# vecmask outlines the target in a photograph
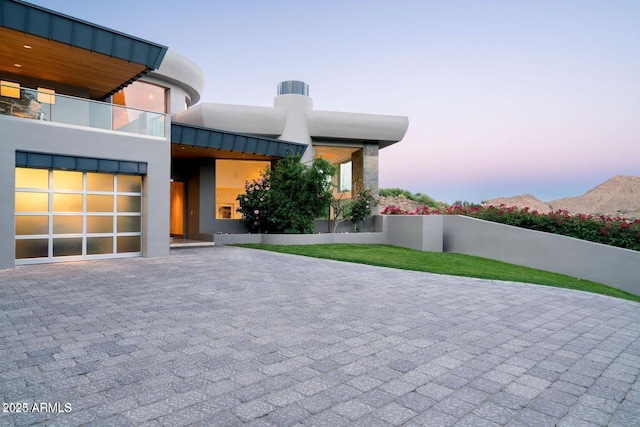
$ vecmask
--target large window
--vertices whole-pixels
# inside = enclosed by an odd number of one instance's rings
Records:
[[[142,176],[41,169],[16,168],[15,212],[15,248],[16,264],[75,259],[141,255],[142,217]]]
[[[136,81],[126,87],[113,95],[113,104],[125,106],[158,113],[166,113],[166,95],[165,97],[166,88],[141,81]]]
[[[336,168],[336,173],[332,181],[334,182],[336,192],[351,192],[352,188],[352,154],[362,148],[357,147],[341,146],[315,145],[314,146],[315,155],[328,161]],[[343,197],[350,197],[350,195],[343,195]]]
[[[126,126],[137,118],[137,112],[127,109],[130,108],[158,113],[166,113],[167,109],[166,94],[166,88],[141,81],[136,81],[126,87],[113,95],[112,103],[116,105],[121,105],[129,108],[114,108],[113,113],[113,128],[116,129]]]
[[[260,177],[260,173],[270,167],[270,162],[266,161],[217,160],[216,161],[216,202],[215,213],[216,219],[239,219],[240,215],[236,210],[238,207],[237,196],[245,192],[245,186],[246,182]]]

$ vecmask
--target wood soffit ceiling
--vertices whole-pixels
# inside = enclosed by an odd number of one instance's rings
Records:
[[[7,73],[43,81],[43,86],[48,81],[88,89],[90,99],[102,99],[130,82],[148,70],[145,66],[54,41],[44,38],[27,34],[4,27],[0,27],[0,73]],[[26,44],[32,48],[25,48]],[[17,68],[16,64],[22,65]]]

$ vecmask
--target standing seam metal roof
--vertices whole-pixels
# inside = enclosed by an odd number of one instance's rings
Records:
[[[159,67],[168,47],[122,33],[91,23],[34,5],[15,0],[0,0],[0,26],[69,45],[75,47],[99,53],[130,62],[146,66],[150,71]]]
[[[292,142],[279,140],[239,134],[213,129],[179,123],[171,123],[171,142],[175,144],[232,151],[238,152],[280,157],[297,154],[302,155],[305,151],[308,145]]]

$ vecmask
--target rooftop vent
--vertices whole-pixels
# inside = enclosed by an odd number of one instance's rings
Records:
[[[296,94],[305,96],[309,96],[309,85],[301,81],[292,80],[288,81],[284,81],[278,84],[277,92],[278,96],[282,95],[291,94]]]

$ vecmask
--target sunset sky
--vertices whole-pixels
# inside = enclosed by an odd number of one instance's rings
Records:
[[[330,1],[160,0],[38,0],[29,2],[165,45],[195,62],[205,72],[206,89],[201,102],[271,106],[280,80],[302,80],[309,84],[315,109],[409,116],[409,129],[403,141],[380,152],[380,187],[398,187],[427,194],[440,201],[466,200],[475,202],[496,197],[529,193],[545,201],[581,194],[614,175],[640,175],[640,0],[528,0],[410,1],[342,0]]]

